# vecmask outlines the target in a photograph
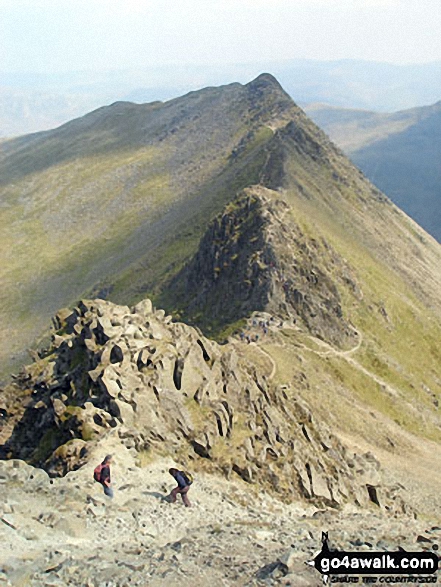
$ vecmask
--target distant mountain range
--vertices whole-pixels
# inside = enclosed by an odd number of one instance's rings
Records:
[[[332,61],[294,60],[283,62],[242,64],[219,66],[197,66],[193,65],[153,67],[137,70],[97,72],[76,72],[57,74],[15,73],[0,73],[0,137],[13,136],[52,128],[103,105],[122,100],[145,102],[156,100],[166,100],[205,86],[215,86],[227,83],[233,78],[243,82],[256,76],[261,70],[273,71],[288,93],[300,104],[322,102],[341,107],[389,111],[423,105],[435,102],[441,94],[441,63],[421,64],[400,66],[388,64],[353,60]]]
[[[306,112],[344,151],[369,179],[383,191],[401,208],[437,239],[441,243],[441,100],[431,106],[411,109],[388,114],[359,110],[341,109],[318,104],[306,107]]]

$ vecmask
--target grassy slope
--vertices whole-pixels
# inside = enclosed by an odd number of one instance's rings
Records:
[[[0,242],[2,249],[0,315],[3,327],[0,339],[0,359],[5,373],[23,360],[22,352],[47,326],[50,316],[61,306],[71,304],[81,296],[96,294],[104,289],[111,290],[110,298],[118,302],[129,303],[156,293],[160,283],[195,250],[208,222],[239,189],[257,181],[263,161],[265,143],[273,134],[265,125],[297,107],[277,86],[263,94],[258,84],[245,86],[234,84],[219,89],[209,88],[163,104],[137,105],[122,102],[98,110],[55,130],[4,142],[0,148]],[[232,166],[231,154],[239,145],[241,150]]]
[[[441,102],[432,106],[413,109],[392,114],[382,114],[364,111],[339,109],[322,106],[312,106],[306,109],[308,113],[351,158],[377,186],[439,241],[441,240],[441,203],[440,196],[441,172],[439,162],[441,154]]]
[[[362,300],[357,299],[344,287],[339,287],[346,314],[363,338],[361,346],[353,355],[345,356],[330,352],[321,354],[298,349],[299,333],[292,333],[286,347],[275,346],[269,350],[278,363],[280,382],[295,381],[299,371],[306,371],[309,384],[302,392],[323,417],[333,419],[336,427],[345,433],[361,435],[389,449],[391,436],[397,446],[405,446],[400,432],[394,433],[391,423],[395,421],[407,431],[441,441],[441,427],[436,404],[441,400],[441,383],[438,367],[441,356],[439,345],[441,338],[441,247],[390,202],[382,197],[355,172],[348,161],[330,156],[332,165],[341,179],[333,184],[325,179],[329,170],[319,162],[290,160],[288,171],[290,178],[285,195],[293,209],[293,216],[303,229],[316,239],[324,238],[352,267],[362,292]],[[295,180],[297,188],[288,187]]]

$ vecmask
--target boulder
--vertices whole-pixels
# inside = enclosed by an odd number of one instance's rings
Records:
[[[145,316],[149,316],[153,311],[153,306],[151,300],[147,299],[145,299],[140,302],[132,308],[132,313],[134,314],[138,314],[144,317]]]

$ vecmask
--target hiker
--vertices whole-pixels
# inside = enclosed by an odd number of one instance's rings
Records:
[[[111,486],[110,469],[110,465],[112,462],[112,455],[107,455],[104,459],[101,464],[96,467],[94,471],[94,479],[102,485],[106,496],[113,498],[113,489]]]
[[[190,507],[191,505],[187,495],[193,480],[188,478],[189,476],[186,472],[177,470],[176,468],[170,468],[169,472],[179,485],[172,490],[168,498],[171,503],[175,503],[178,492],[181,496],[185,507]]]

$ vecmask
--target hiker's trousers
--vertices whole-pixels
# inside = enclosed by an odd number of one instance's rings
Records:
[[[187,494],[191,486],[187,486],[183,488],[181,488],[178,486],[172,490],[170,495],[170,499],[171,503],[175,503],[176,501],[177,495],[180,494],[183,502],[186,507],[190,507],[191,505],[189,500]]]

